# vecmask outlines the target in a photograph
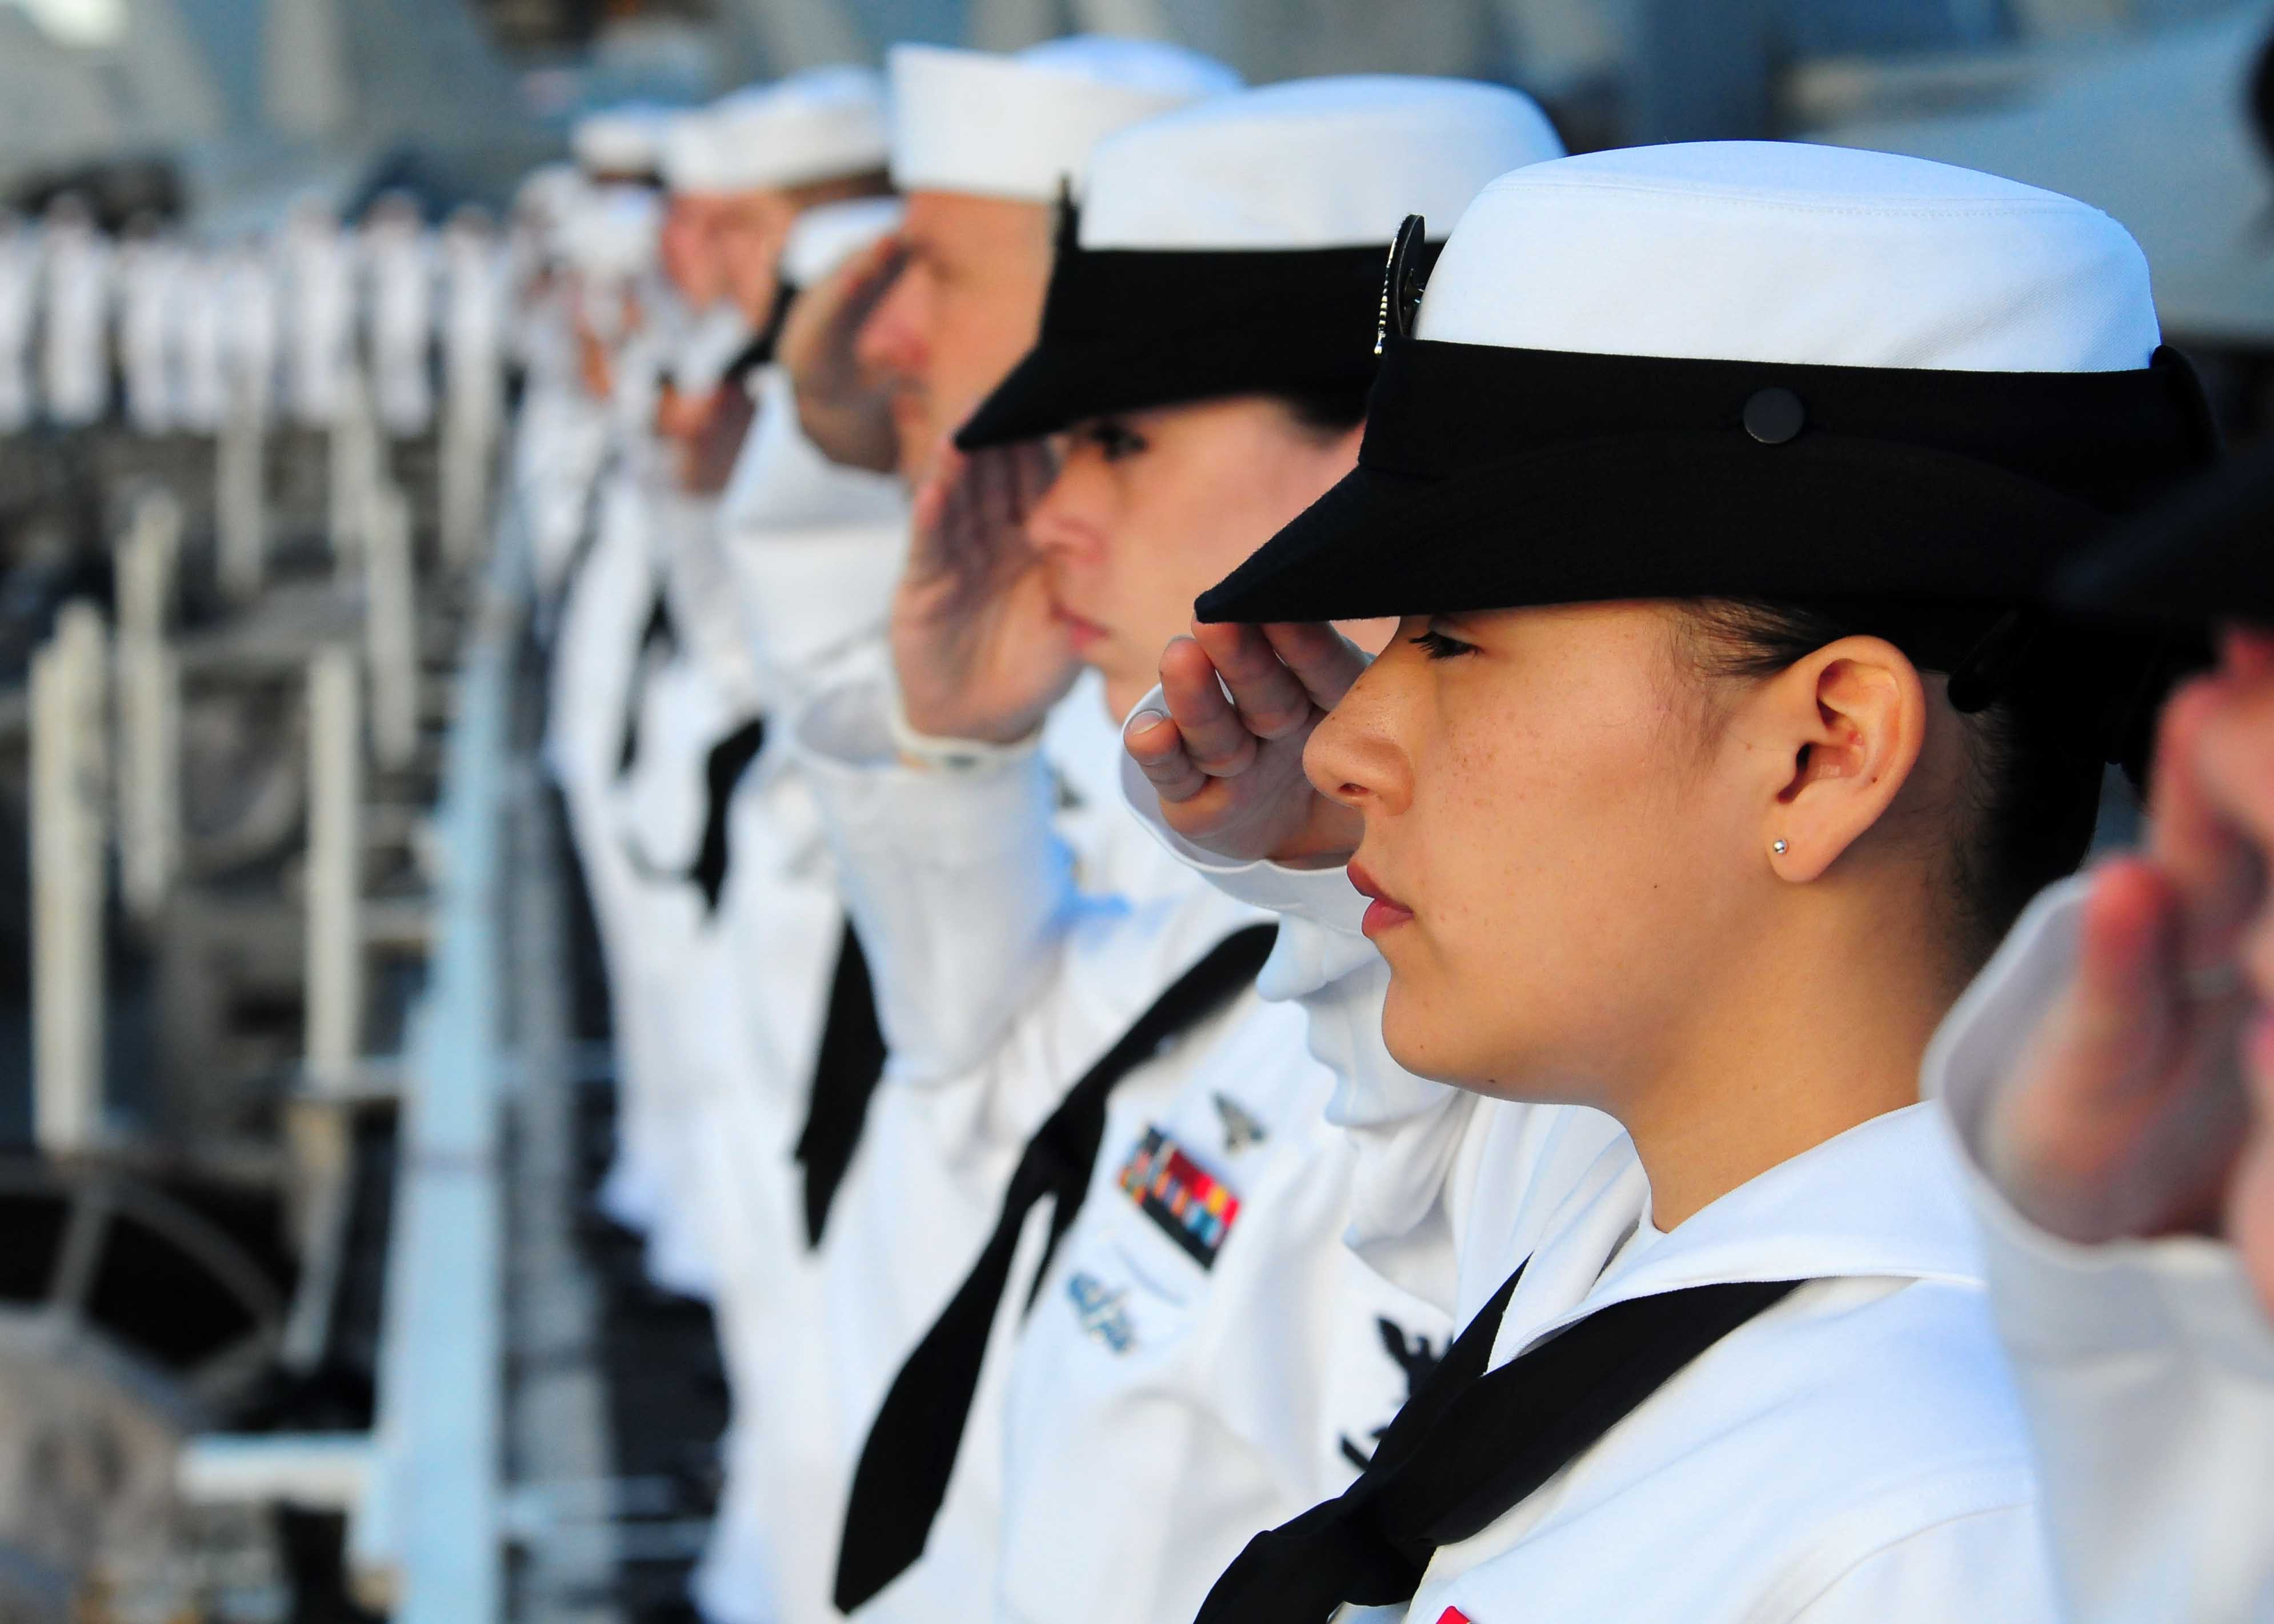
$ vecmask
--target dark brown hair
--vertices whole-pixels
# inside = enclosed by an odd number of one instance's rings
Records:
[[[2071,683],[2055,684],[2053,661],[2018,661],[1988,703],[1958,710],[1969,766],[1945,848],[1961,940],[1954,944],[1969,971],[1986,959],[2034,894],[2081,866],[2093,839],[2104,776],[2103,731],[2078,714],[2098,708]],[[1804,604],[1743,599],[1706,599],[1679,604],[1680,646],[1694,670],[1711,678],[1759,679],[1774,675],[1827,644],[1849,635],[1876,635],[1894,644],[1923,673],[1947,673],[1962,660],[1950,651],[1997,635],[1998,618],[1985,611],[1954,628],[1951,616],[1890,605]]]

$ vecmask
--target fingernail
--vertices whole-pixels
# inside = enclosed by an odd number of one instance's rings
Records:
[[[1163,711],[1148,707],[1135,711],[1125,726],[1125,733],[1131,733],[1141,732],[1156,725],[1168,721],[1169,718]]]

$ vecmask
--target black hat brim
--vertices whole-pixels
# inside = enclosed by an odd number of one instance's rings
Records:
[[[1171,344],[1144,340],[1156,335],[1138,333],[1127,342],[1043,343],[1028,354],[958,432],[954,443],[966,453],[1041,439],[1098,418],[1232,395],[1340,390],[1361,395],[1370,379],[1371,366],[1349,364],[1346,347],[1264,361],[1219,349],[1210,355],[1204,342]]]
[[[2274,626],[2274,446],[2235,458],[2120,528],[2062,576],[2058,595],[2070,607],[2112,617],[2199,624],[2225,620]]]
[[[1637,434],[1549,447],[1441,478],[1360,465],[1195,605],[1202,621],[1264,622],[1419,615],[1595,601],[1699,597],[1864,598],[2005,604],[2032,599],[2082,539],[2105,528],[2105,516],[2080,500],[2026,477],[1935,449],[1822,434],[1774,446],[1713,432]]]
[[[1096,417],[1231,395],[1340,392],[1361,397],[1374,377],[1382,251],[1367,246],[1302,250],[1085,251],[1062,242],[1035,345],[958,432],[955,444],[967,452],[1042,438]]]

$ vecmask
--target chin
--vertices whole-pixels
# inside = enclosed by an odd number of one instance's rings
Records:
[[[1493,1069],[1474,1062],[1467,1053],[1459,1023],[1432,1011],[1427,1001],[1407,991],[1401,993],[1399,980],[1394,975],[1384,1005],[1382,1031],[1385,1047],[1399,1066],[1417,1076],[1457,1086],[1472,1087],[1489,1080]]]

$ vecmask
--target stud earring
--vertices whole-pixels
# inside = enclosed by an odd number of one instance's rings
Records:
[[[1788,850],[1788,844],[1782,838],[1773,841],[1772,850],[1774,853],[1780,855],[1785,854]]]

